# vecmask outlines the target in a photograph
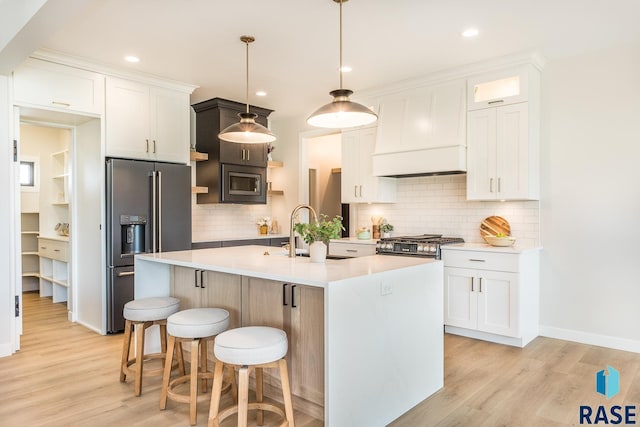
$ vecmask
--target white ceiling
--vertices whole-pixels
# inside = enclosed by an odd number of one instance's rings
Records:
[[[245,102],[245,48],[239,37],[246,33],[257,38],[250,48],[250,103],[277,110],[274,116],[307,115],[318,106],[330,102],[329,91],[338,87],[338,4],[331,0],[97,0],[84,12],[45,42],[43,47],[114,66],[129,68],[197,85],[192,101],[197,102],[217,96]],[[351,0],[344,4],[344,63],[353,67],[353,72],[345,74],[344,87],[358,91],[425,75],[429,73],[509,54],[536,50],[549,60],[620,43],[640,40],[640,0]],[[470,26],[479,28],[480,35],[474,39],[462,39],[460,32]],[[134,54],[142,58],[139,64],[126,64],[122,59],[126,54]],[[258,98],[253,94],[259,89],[267,91],[268,97]]]

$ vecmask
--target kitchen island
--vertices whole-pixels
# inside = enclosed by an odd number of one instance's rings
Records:
[[[232,327],[261,324],[282,327],[290,340],[288,357],[295,408],[325,420],[326,426],[385,426],[443,386],[443,262],[428,259],[377,255],[315,263],[304,257],[289,258],[278,248],[246,246],[138,255],[135,259],[135,298],[174,295],[188,303],[180,308],[195,306],[220,306],[230,310]]]

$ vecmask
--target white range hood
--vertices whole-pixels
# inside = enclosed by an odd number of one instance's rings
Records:
[[[400,151],[384,153],[374,153],[372,157],[373,176],[400,177],[407,177],[416,176],[435,175],[458,174],[466,172],[466,146],[455,145],[453,146],[443,147],[423,148],[412,150]]]

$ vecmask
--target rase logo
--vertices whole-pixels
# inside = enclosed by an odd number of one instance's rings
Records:
[[[607,408],[603,405],[599,405],[595,408],[587,405],[581,405],[579,413],[580,424],[601,424],[606,425],[611,424],[616,425],[620,424],[629,425],[636,425],[636,405],[628,405],[624,406],[616,405]],[[598,371],[595,376],[595,391],[609,399],[618,394],[620,390],[620,376],[617,370],[607,365],[606,369]]]
[[[610,366],[607,365],[608,373],[604,370],[598,371],[596,374],[596,392],[597,392],[605,396],[609,399],[618,394],[619,390],[619,372]]]

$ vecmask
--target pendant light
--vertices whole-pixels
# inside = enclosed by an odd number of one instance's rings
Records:
[[[240,143],[268,143],[276,140],[276,136],[269,130],[263,126],[255,122],[256,114],[249,112],[249,44],[255,41],[254,36],[241,36],[240,40],[246,44],[246,112],[239,113],[240,122],[227,127],[218,134],[218,138],[227,142]]]
[[[354,91],[342,88],[343,79],[342,75],[343,71],[342,56],[342,4],[349,0],[332,0],[340,5],[340,88],[329,92],[333,98],[332,102],[319,108],[307,119],[307,123],[313,126],[325,128],[347,128],[369,124],[377,121],[377,115],[370,109],[360,104],[350,101],[349,97]]]

